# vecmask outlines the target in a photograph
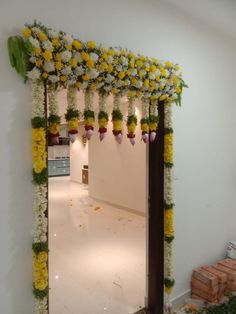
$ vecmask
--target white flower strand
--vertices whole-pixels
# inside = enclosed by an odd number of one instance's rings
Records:
[[[157,99],[153,100],[151,100],[150,109],[150,115],[158,116],[158,112]]]
[[[34,314],[48,314],[48,301],[47,297],[46,297],[41,300],[39,299],[35,299],[34,310]]]
[[[143,97],[142,100],[142,118],[148,118],[149,116],[149,99]]]
[[[43,118],[45,117],[45,113],[44,104],[45,96],[44,92],[45,92],[44,86],[42,81],[36,80],[31,80],[31,90],[32,108],[32,118],[37,117]]]
[[[84,93],[84,94],[85,110],[89,110],[94,111],[94,91],[90,90],[91,89],[86,89]]]
[[[102,111],[107,113],[107,102],[108,94],[106,93],[99,93],[99,109],[100,113]]]
[[[164,170],[164,199],[166,204],[173,204],[173,191],[172,187],[173,177],[173,171],[172,167],[166,167],[165,165]],[[164,246],[165,270],[164,268],[165,275],[165,278],[173,279],[173,242],[169,243],[165,241]],[[172,104],[170,103],[165,103],[164,106],[165,115],[165,119],[164,124],[165,128],[172,128]],[[166,314],[170,313],[171,306],[169,294],[165,294],[165,312]]]
[[[33,233],[34,243],[42,242],[46,242],[47,240],[48,219],[47,218],[45,214],[47,209],[47,188],[46,184],[42,184],[44,185],[34,185],[34,189],[33,194],[34,195],[33,200],[34,223],[33,228]]]
[[[133,97],[129,97],[128,100],[128,116],[136,115],[135,108],[136,110],[135,105],[135,98]]]
[[[120,109],[121,105],[121,94],[120,93],[114,94],[113,98],[114,97],[113,101],[114,109],[115,110],[122,110]]]
[[[67,91],[67,101],[68,105],[67,108],[70,109],[77,110],[77,90],[75,86],[68,86]]]
[[[58,90],[55,85],[50,85],[48,89],[49,108],[49,115],[57,115],[58,117],[59,113],[58,98],[57,99],[58,94]]]

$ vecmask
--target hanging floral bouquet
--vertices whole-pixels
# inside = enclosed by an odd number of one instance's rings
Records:
[[[148,99],[143,97],[142,100],[142,117],[140,122],[141,126],[142,134],[142,140],[145,142],[143,143],[147,143],[149,139],[149,101]]]
[[[58,91],[55,85],[50,85],[48,89],[49,109],[49,116],[48,120],[49,124],[48,130],[48,134],[54,145],[55,144],[59,144],[60,127],[60,123],[61,119],[59,115],[59,111],[57,97]]]
[[[157,99],[153,99],[152,101],[151,99],[150,109],[149,124],[150,138],[150,142],[153,142],[155,140],[157,131],[159,118],[158,119],[158,114]]]
[[[94,91],[90,89],[86,89],[85,94],[84,92],[85,100],[85,106],[84,113],[85,127],[84,125],[85,131],[85,135],[88,140],[90,140],[93,134],[94,128],[95,116],[93,100],[94,102]]]
[[[135,145],[135,132],[137,125],[137,116],[135,112],[135,107],[134,103],[135,99],[134,97],[129,97],[128,100],[128,115],[127,126],[128,132],[127,136],[129,139],[132,145]]]
[[[108,95],[107,93],[102,92],[100,93],[99,94],[99,111],[98,116],[99,130],[98,130],[100,134],[100,140],[101,142],[104,138],[107,131],[107,127],[109,119],[107,111],[107,103],[106,103]]]
[[[122,140],[122,131],[123,115],[120,108],[121,104],[121,95],[119,94],[115,94],[114,97],[114,107],[112,113],[113,131],[113,133],[117,142],[120,144],[121,144]]]
[[[67,111],[65,115],[65,118],[68,123],[68,131],[70,139],[72,143],[75,141],[78,130],[79,121],[80,113],[78,109],[77,108],[77,88],[74,86],[69,86],[67,90],[67,104],[68,102]]]

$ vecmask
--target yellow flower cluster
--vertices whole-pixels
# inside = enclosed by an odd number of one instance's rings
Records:
[[[173,162],[173,133],[167,133],[169,134],[165,134],[164,139],[164,162],[170,164],[174,163]]]
[[[102,118],[98,120],[99,124],[99,127],[102,128],[107,128],[108,122],[108,120],[104,118]]]
[[[113,130],[118,132],[121,131],[122,131],[122,120],[114,120],[113,123]]]
[[[48,286],[48,268],[47,264],[48,260],[48,253],[46,252],[41,252],[37,254],[34,254],[34,285],[35,289],[42,291],[46,289]]]
[[[128,131],[128,133],[135,133],[135,132],[137,125],[135,122],[130,123],[127,127]]]
[[[50,134],[55,135],[59,134],[60,130],[60,124],[52,122],[49,122],[49,130]]]
[[[46,167],[46,160],[47,156],[46,149],[46,132],[44,128],[33,128],[32,131],[32,150],[33,164],[33,168],[36,173],[41,173],[43,169],[47,168]]]
[[[174,213],[173,208],[169,209],[166,209],[164,213],[164,232],[165,236],[170,238],[173,237],[174,237]]]
[[[75,131],[77,132],[78,130],[79,123],[78,118],[71,118],[68,122],[69,133]]]

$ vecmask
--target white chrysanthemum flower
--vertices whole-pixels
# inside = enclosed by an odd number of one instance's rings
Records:
[[[33,33],[37,35],[38,34],[43,31],[39,28],[37,27],[32,27],[31,29]]]
[[[118,47],[112,49],[116,52],[114,53],[118,55],[120,54],[120,48],[116,48]]]
[[[67,65],[61,70],[61,73],[64,75],[69,75],[71,72],[71,66]]]
[[[85,81],[81,84],[81,89],[86,89],[88,87],[88,83],[89,82]]]
[[[155,74],[151,73],[149,73],[149,79],[151,80],[155,80]]]
[[[101,82],[97,84],[97,88],[100,89],[104,84],[104,82]]]
[[[166,77],[169,77],[170,76],[170,72],[166,69]]]
[[[134,68],[130,70],[132,76],[138,75],[137,74],[137,69]]]
[[[32,107],[32,118],[37,117],[42,117],[42,119],[45,115],[44,100],[45,97],[44,92],[45,91],[44,88],[43,82],[38,80],[32,80],[31,83],[31,89]]]
[[[97,54],[92,52],[91,54],[90,52],[90,59],[95,62],[97,61],[99,57],[98,56]]]
[[[159,69],[156,69],[155,74],[156,76],[160,76],[161,73]]]
[[[53,63],[52,61],[50,62],[45,61],[43,67],[43,69],[47,72],[51,72],[55,71],[54,61]]]
[[[40,70],[35,67],[31,70],[32,71],[27,72],[27,77],[30,79],[35,80],[39,78],[41,74]]]
[[[60,55],[63,62],[69,62],[72,56],[72,53],[70,51],[66,50],[62,52],[61,53]]]
[[[122,80],[118,80],[117,82],[117,86],[118,88],[122,86],[123,84]]]
[[[164,93],[168,92],[170,90],[170,86],[166,85],[164,89]]]
[[[67,44],[71,45],[72,44],[74,39],[73,38],[71,35],[65,35],[64,34],[63,39]]]
[[[107,92],[111,91],[112,87],[111,85],[106,85],[108,86],[104,86],[104,88]]]
[[[40,47],[40,44],[38,40],[32,37],[29,37],[29,40],[32,46],[36,48]]]
[[[56,75],[49,75],[48,79],[49,79],[50,82],[55,83],[59,81],[59,77]]]
[[[42,45],[45,50],[53,51],[54,48],[52,44],[48,39],[47,41],[43,42],[43,44]]]
[[[138,80],[136,86],[137,88],[141,88],[143,84],[144,83],[140,80]]]
[[[117,71],[122,71],[123,69],[121,65],[117,65],[116,68]]]
[[[109,84],[114,80],[114,76],[113,76],[109,74],[108,74],[106,78],[105,77],[105,82]]]
[[[77,52],[73,54],[73,58],[74,58],[80,63],[83,61],[81,57],[80,53]]]
[[[178,98],[178,95],[175,93],[173,93],[172,96],[174,100]]]
[[[82,66],[78,66],[80,67],[76,67],[74,71],[77,76],[79,76],[83,75],[85,71]]]
[[[98,70],[94,69],[90,69],[89,74],[90,78],[93,79],[97,78],[99,74]]]
[[[58,38],[59,34],[59,32],[51,29],[49,29],[48,32],[49,37],[52,38]]]
[[[126,59],[122,59],[121,63],[125,66],[128,66],[128,60],[125,58]]]
[[[36,61],[36,57],[30,57],[30,59],[29,59],[31,63],[35,63]]]
[[[127,86],[129,86],[131,82],[129,79],[126,79],[125,82]]]
[[[159,81],[161,85],[165,85],[166,83],[166,79],[165,78],[161,78],[163,79],[159,79],[161,80]]]
[[[70,86],[76,85],[75,84],[77,80],[73,78],[70,78],[67,83],[68,83],[69,87]]]
[[[108,62],[112,64],[114,60],[113,56],[110,56],[109,54],[108,58]]]

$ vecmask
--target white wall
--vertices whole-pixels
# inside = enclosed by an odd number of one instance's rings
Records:
[[[231,35],[235,32],[235,24],[230,28],[232,32],[227,32],[222,28],[216,30],[207,20],[201,20],[201,16],[190,16],[195,12],[194,8],[188,13],[177,5],[185,1],[170,1],[114,0],[74,0],[62,1],[2,0],[0,16],[0,93],[1,107],[0,124],[1,130],[0,145],[1,149],[0,180],[0,238],[1,256],[0,279],[0,312],[6,314],[29,314],[33,312],[32,308],[31,241],[32,212],[31,207],[31,177],[30,114],[29,89],[10,67],[7,55],[6,42],[9,35],[16,34],[25,22],[32,22],[35,18],[52,27],[78,35],[83,39],[92,39],[107,45],[118,45],[131,48],[135,51],[166,59],[170,58],[182,64],[185,78],[191,88],[184,93],[183,107],[175,110],[175,172],[176,218],[175,269],[177,282],[174,296],[182,293],[189,288],[190,273],[193,267],[213,261],[223,256],[225,244],[230,238],[236,238],[236,213],[235,209],[236,167],[235,80],[236,65],[235,60],[236,48]],[[207,10],[207,14],[213,16],[216,26],[218,20],[229,20],[223,9],[215,16],[219,1],[206,1],[212,3],[211,10]],[[228,11],[235,12],[234,1],[224,1],[224,7],[230,7]],[[204,1],[197,1],[197,5],[202,7],[200,12],[204,12]],[[196,1],[189,1],[193,6]]]
[[[146,145],[141,140],[141,130],[138,126],[135,138],[136,142],[135,146],[132,146],[126,135],[127,133],[126,122],[125,122],[127,115],[127,102],[122,102],[122,111],[124,116],[123,127],[123,140],[121,145],[117,144],[112,133],[112,122],[110,121],[108,125],[108,130],[104,140],[100,142],[98,134],[98,125],[96,124],[93,136],[89,143],[89,193],[91,197],[105,201],[143,213],[146,213],[146,206],[147,198],[146,189],[147,185],[146,178],[146,166],[147,162],[146,155]],[[140,103],[136,101],[136,110],[139,122],[141,116],[140,107]],[[110,114],[112,109],[110,105]],[[110,97],[110,103],[112,100]]]
[[[84,146],[82,143],[82,136],[84,132],[84,128],[83,125],[80,125],[78,135],[76,140],[74,143],[70,144],[70,177],[72,181],[75,181],[79,183],[82,183],[82,170],[83,166],[88,164],[88,143]]]

